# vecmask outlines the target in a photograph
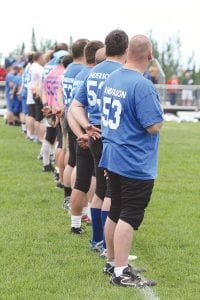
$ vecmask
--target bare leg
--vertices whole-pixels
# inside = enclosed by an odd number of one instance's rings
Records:
[[[128,265],[128,258],[132,242],[134,230],[133,230],[132,226],[125,222],[121,220],[119,220],[116,227],[114,235],[114,246],[115,266],[118,267],[119,267]]]
[[[71,196],[71,214],[74,216],[81,216],[82,214],[82,210],[85,205],[85,201],[86,195],[85,193],[79,190],[75,189],[73,189]]]
[[[63,182],[64,186],[69,187],[71,187],[71,177],[73,169],[74,168],[68,165],[66,165],[63,175]]]
[[[105,228],[105,234],[107,250],[107,255],[108,261],[110,261],[114,260],[115,257],[114,252],[114,235],[116,227],[117,224],[114,222],[108,217],[106,221]]]

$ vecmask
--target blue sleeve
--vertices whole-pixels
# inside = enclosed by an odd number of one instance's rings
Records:
[[[138,89],[136,89],[135,99],[137,99],[135,105],[136,103],[136,112],[137,118],[139,122],[143,128],[146,128],[155,124],[159,123],[163,121],[163,111],[161,107],[159,97],[155,89],[149,80],[149,83],[143,82],[144,83],[139,85]]]
[[[86,107],[88,106],[87,88],[87,83],[86,81],[88,80],[85,80],[80,86],[77,91],[74,97],[74,98]]]

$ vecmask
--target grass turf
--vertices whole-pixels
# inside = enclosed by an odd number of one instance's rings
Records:
[[[85,235],[80,237],[74,236],[69,233],[69,218],[61,208],[63,197],[63,191],[55,188],[51,174],[41,173],[41,163],[35,159],[40,148],[37,144],[25,140],[18,128],[5,126],[1,118],[0,123],[1,138],[0,143],[0,252],[0,299],[85,299],[89,300],[108,299],[134,299],[139,300],[144,298],[139,290],[113,287],[108,282],[108,277],[102,274],[103,260],[89,250],[88,242],[92,230],[88,227]],[[195,300],[199,299],[200,291],[199,277],[200,271],[199,255],[200,243],[199,235],[200,229],[200,206],[199,202],[200,194],[199,176],[200,156],[200,141],[199,136],[200,124],[172,124],[166,124],[162,130],[161,137],[159,168],[159,177],[156,183],[151,202],[147,210],[144,222],[137,235],[131,252],[139,256],[136,265],[147,267],[148,271],[145,276],[156,280],[158,284],[154,290],[160,299]]]

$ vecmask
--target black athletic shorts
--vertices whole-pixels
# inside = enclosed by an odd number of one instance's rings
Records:
[[[55,143],[56,137],[56,128],[51,127],[47,127],[46,130],[46,134],[45,138],[49,143],[53,145]]]
[[[56,128],[56,133],[58,144],[57,148],[62,149],[62,132],[60,123],[59,123]]]
[[[68,165],[74,168],[76,165],[76,151],[77,143],[75,134],[74,134],[68,124],[68,123],[67,121],[67,125],[66,129],[68,133],[68,140],[69,154]]]
[[[92,175],[93,177],[94,163],[93,158],[89,149],[90,148],[86,149],[81,148],[77,143],[76,150],[76,168],[77,166],[76,175],[76,180],[74,188],[83,192],[86,193],[88,192],[90,188],[91,181]]]
[[[96,188],[95,193],[103,202],[104,198],[105,197],[109,197],[111,196],[109,180],[108,181],[104,175],[104,169],[99,167],[99,164],[101,157],[103,149],[103,144],[101,139],[93,140],[95,139],[91,138],[89,140],[89,146],[91,153],[93,157],[94,163],[95,172],[96,180]]]
[[[129,224],[136,230],[137,230],[142,222],[144,217],[145,209],[149,203],[154,184],[154,180],[146,180],[132,179],[125,177],[119,175],[109,171],[108,172],[110,180],[111,190],[111,206],[110,210],[109,217],[113,222],[117,223],[119,219]]]
[[[28,116],[32,117],[32,118],[36,119],[36,109],[35,104],[28,104]]]
[[[36,121],[40,122],[43,118],[42,107],[43,109],[43,104],[40,98],[37,98],[35,101],[35,111],[36,115],[35,117]]]

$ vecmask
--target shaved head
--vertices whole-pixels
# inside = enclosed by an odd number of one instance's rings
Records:
[[[95,55],[95,63],[97,64],[105,60],[106,58],[105,47],[101,47],[103,48],[98,49]]]
[[[138,62],[141,61],[147,60],[152,58],[152,46],[150,40],[144,35],[134,35],[130,40],[128,50],[128,56],[127,54],[128,59],[138,61]]]

